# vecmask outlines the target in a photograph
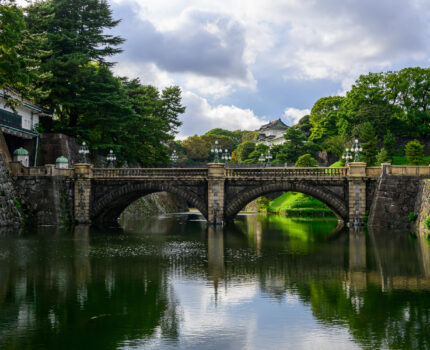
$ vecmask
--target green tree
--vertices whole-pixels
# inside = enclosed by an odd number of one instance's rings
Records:
[[[322,142],[328,137],[338,134],[337,121],[338,123],[338,116],[337,114],[338,110],[343,103],[346,98],[339,96],[334,96],[332,97],[324,97],[318,100],[314,105],[311,111],[309,120],[312,126],[311,133],[309,139],[317,142]]]
[[[247,159],[245,161],[246,163],[251,164],[256,164],[260,163],[259,159],[260,159],[262,153],[265,157],[269,150],[269,146],[262,144],[258,144],[253,151],[249,154]]]
[[[288,128],[284,136],[286,142],[282,146],[275,158],[276,163],[282,164],[287,162],[289,163],[296,162],[299,156],[304,154],[306,149],[306,145],[305,144],[306,140],[306,136],[300,129],[294,128]]]
[[[236,152],[237,158],[239,162],[244,162],[247,158],[248,160],[249,155],[255,148],[255,143],[254,143],[250,141],[245,141],[238,145]]]
[[[383,147],[387,153],[387,154],[389,157],[393,157],[395,150],[396,140],[393,134],[390,130],[388,130],[383,139]]]
[[[405,153],[408,160],[409,164],[414,165],[420,165],[424,163],[424,146],[417,140],[413,140],[408,143],[405,148]]]
[[[317,161],[309,154],[305,154],[301,156],[300,156],[295,164],[295,167],[317,167],[318,165]]]
[[[17,84],[24,85],[29,82],[28,73],[25,69],[24,63],[18,52],[19,45],[21,44],[25,27],[24,16],[22,10],[18,8],[14,1],[6,1],[0,4],[0,88],[2,88],[6,85],[12,86]]]
[[[100,0],[49,0],[44,2],[36,2],[28,7],[28,13],[32,20],[28,22],[28,29],[31,34],[36,34],[46,32],[48,38],[45,49],[52,51],[51,55],[42,59],[42,65],[45,71],[52,71],[52,78],[46,82],[46,88],[51,91],[48,97],[39,101],[49,108],[56,110],[62,127],[68,134],[75,136],[81,118],[92,118],[82,108],[87,102],[86,94],[91,87],[92,76],[94,73],[93,62],[97,62],[98,66],[110,66],[106,59],[111,56],[122,51],[117,47],[124,41],[119,37],[108,34],[107,31],[115,27],[119,21],[113,20],[111,11],[107,2]],[[43,18],[39,18],[41,13],[45,14]]]
[[[366,122],[362,124],[358,127],[360,139],[366,141],[361,144],[363,151],[362,149],[361,157],[364,162],[366,162],[367,166],[371,166],[376,164],[376,157],[378,153],[378,140],[376,136],[375,130],[370,122]]]
[[[195,161],[205,161],[209,159],[209,152],[206,146],[206,144],[204,140],[200,137],[198,135],[194,135],[194,136],[189,137],[182,142],[182,145],[186,151],[187,157],[192,160]]]
[[[135,160],[146,166],[168,164],[170,155],[167,145],[173,140],[175,131],[179,123],[179,115],[186,110],[181,103],[181,92],[179,88],[175,87],[169,87],[165,89],[161,93],[155,87],[147,85],[141,85],[138,79],[131,80],[121,79],[128,97],[128,102],[132,109],[132,112],[124,112],[120,119],[122,122],[119,129],[123,135],[123,140],[122,145],[129,155],[133,155]],[[125,114],[129,118],[124,118]]]
[[[381,149],[377,155],[377,164],[379,165],[383,163],[391,163],[392,161],[392,159],[388,153],[385,148],[381,148]]]
[[[310,119],[310,115],[305,115],[298,121],[296,125],[292,126],[299,129],[307,136],[309,136],[311,133],[312,123],[311,125]]]
[[[323,148],[329,152],[335,154],[340,159],[345,151],[345,146],[346,142],[343,136],[337,135],[333,136],[331,136],[327,138],[323,145]]]

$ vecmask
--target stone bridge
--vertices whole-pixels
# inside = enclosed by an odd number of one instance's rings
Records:
[[[150,193],[166,191],[185,199],[193,207],[197,208],[210,224],[222,224],[232,220],[235,216],[246,204],[263,195],[288,191],[300,192],[311,196],[326,204],[336,215],[341,220],[345,222],[362,223],[366,210],[370,211],[377,187],[377,182],[381,175],[407,177],[430,177],[430,166],[417,167],[393,166],[386,164],[381,167],[366,167],[365,163],[351,163],[345,168],[329,168],[325,167],[305,168],[286,167],[244,168],[226,167],[220,163],[210,163],[207,168],[123,168],[119,169],[95,168],[89,164],[75,164],[74,169],[57,169],[53,167],[25,168],[15,163],[11,163],[13,174],[18,177],[57,176],[67,178],[73,188],[72,197],[74,221],[82,224],[95,223],[101,225],[115,225],[122,211],[135,200]]]

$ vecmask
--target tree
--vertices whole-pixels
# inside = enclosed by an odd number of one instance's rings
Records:
[[[254,143],[250,141],[245,141],[238,145],[237,149],[236,150],[237,157],[239,162],[243,162],[247,159],[248,159],[249,154],[255,149],[255,143]]]
[[[182,145],[186,151],[187,157],[192,160],[195,161],[206,161],[209,157],[209,153],[205,142],[202,138],[197,135],[196,135],[189,137],[182,142]]]
[[[36,2],[28,7],[29,18],[28,27],[30,34],[36,34],[46,32],[48,40],[45,49],[52,50],[52,55],[42,59],[43,70],[52,72],[52,77],[46,84],[50,93],[48,97],[38,102],[57,112],[61,125],[68,134],[75,136],[80,119],[89,117],[81,107],[86,104],[86,96],[92,80],[91,76],[94,72],[93,63],[97,62],[98,66],[104,66],[109,67],[112,63],[107,62],[106,58],[120,52],[118,46],[123,42],[122,38],[108,34],[106,31],[113,28],[120,22],[112,19],[112,14],[107,2],[100,0],[51,0],[44,2]],[[40,19],[41,13],[45,13],[44,17]]]
[[[185,109],[181,104],[181,89],[174,87],[169,87],[165,89],[161,93],[155,87],[148,85],[141,85],[139,80],[135,79],[130,81],[124,78],[122,82],[128,97],[128,102],[131,106],[132,112],[123,112],[121,117],[122,123],[123,145],[129,155],[134,155],[135,160],[147,166],[162,165],[168,163],[170,155],[167,145],[173,140],[176,127],[180,125],[179,116]],[[127,118],[123,117],[127,114]]]
[[[305,115],[298,121],[296,125],[292,126],[299,129],[307,136],[309,136],[311,133],[312,123],[311,125],[310,119],[310,115]]]
[[[359,135],[362,140],[367,141],[362,143],[362,149],[361,157],[364,162],[369,166],[376,165],[376,156],[378,152],[378,142],[375,131],[373,127],[370,122],[366,122],[361,124],[359,128]]]
[[[337,135],[335,136],[331,136],[327,138],[323,145],[324,149],[336,155],[340,159],[345,151],[345,144],[346,142],[343,136]]]
[[[241,141],[241,135],[236,132],[231,131],[219,128],[215,128],[215,129],[210,130],[204,135],[220,135],[230,137],[234,144],[234,148],[238,147],[237,146]]]
[[[301,156],[300,156],[295,164],[295,167],[317,167],[318,165],[317,161],[309,154],[305,154]]]
[[[18,48],[22,40],[22,34],[25,28],[24,16],[22,10],[17,7],[14,1],[7,1],[4,3],[0,3],[0,88],[2,88],[6,85],[12,86],[16,84],[20,84],[24,85],[28,83],[28,75],[25,69],[23,60],[18,53]]]
[[[318,142],[323,142],[327,137],[339,134],[338,133],[337,124],[338,119],[337,112],[340,107],[344,102],[345,98],[340,96],[334,96],[332,97],[324,97],[318,100],[314,105],[311,111],[310,118],[309,120],[312,126],[311,131],[312,132],[309,139]]]
[[[405,150],[406,156],[409,162],[409,164],[414,165],[420,165],[424,163],[424,147],[419,141],[415,139],[415,140],[411,141],[406,145]]]
[[[265,157],[269,150],[269,146],[262,144],[258,144],[253,151],[249,154],[247,159],[245,161],[246,163],[251,164],[256,164],[260,163],[260,158],[262,153]]]
[[[387,154],[389,157],[393,157],[395,150],[396,140],[394,136],[390,130],[388,130],[383,139],[383,147],[387,153]]]
[[[284,136],[286,140],[279,152],[276,156],[275,161],[278,163],[284,163],[286,162],[291,163],[297,161],[298,157],[305,153],[306,145],[305,146],[306,137],[303,132],[299,129],[295,128],[288,128]]]
[[[385,148],[381,148],[381,149],[377,155],[377,164],[379,165],[383,163],[391,163],[392,161],[392,159],[388,153]]]

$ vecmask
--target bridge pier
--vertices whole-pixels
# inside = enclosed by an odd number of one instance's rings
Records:
[[[75,166],[74,202],[74,215],[76,223],[81,224],[91,224],[90,210],[91,188],[92,168],[92,164],[78,163]]]
[[[225,214],[224,208],[225,200],[225,165],[221,163],[209,163],[208,166],[208,224],[222,225],[224,224]]]
[[[363,220],[366,214],[366,163],[362,162],[354,162],[349,164],[348,184],[349,214],[349,223],[354,224],[363,225]]]

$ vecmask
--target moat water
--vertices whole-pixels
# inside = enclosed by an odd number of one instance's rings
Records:
[[[336,229],[336,220],[324,218],[309,221],[272,215],[239,215],[233,227],[219,228],[208,227],[199,214],[171,214],[146,220],[126,220],[122,230],[100,230],[78,227],[72,232],[46,227],[33,232],[0,231],[0,349],[238,349],[430,349],[430,245],[426,239],[416,238],[405,232],[360,232]]]

